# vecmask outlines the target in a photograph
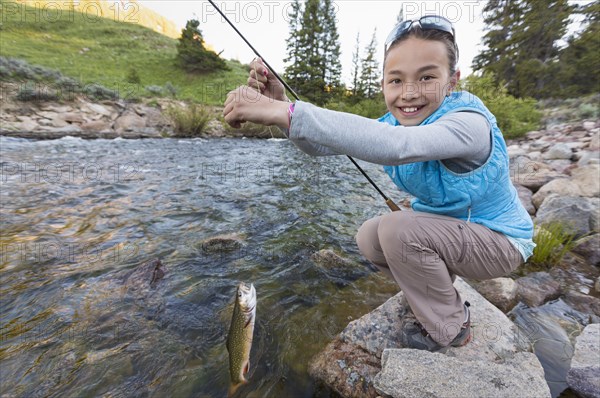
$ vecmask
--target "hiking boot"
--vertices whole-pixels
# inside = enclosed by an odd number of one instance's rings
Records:
[[[470,327],[470,313],[469,309],[470,303],[465,302],[466,320],[461,327],[461,330],[448,346],[442,346],[432,339],[430,335],[416,319],[416,317],[411,326],[410,322],[412,321],[410,317],[406,317],[402,325],[401,340],[402,343],[405,348],[412,348],[426,350],[432,352],[439,352],[444,353],[451,347],[458,347],[466,345],[471,340]]]

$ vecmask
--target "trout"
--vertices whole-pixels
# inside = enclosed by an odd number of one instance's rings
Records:
[[[253,284],[247,285],[242,281],[237,288],[235,303],[229,333],[226,344],[227,349],[229,353],[229,366],[231,383],[229,390],[229,396],[232,396],[241,385],[247,382],[246,375],[248,374],[250,365],[249,361],[252,344],[256,310],[256,292]]]

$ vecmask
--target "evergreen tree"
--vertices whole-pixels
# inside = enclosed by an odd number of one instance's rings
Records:
[[[600,74],[597,72],[600,68],[600,2],[594,2],[582,8],[579,12],[585,16],[583,31],[578,35],[571,36],[568,41],[568,46],[560,53],[560,74],[557,80],[560,84],[560,94],[564,97],[575,97],[581,95],[596,93],[600,92]]]
[[[363,94],[365,98],[374,98],[379,92],[381,88],[380,77],[379,63],[376,57],[377,46],[376,33],[376,27],[375,29],[372,38],[365,50],[365,56],[362,60],[361,67],[361,81],[363,89]]]
[[[568,0],[489,0],[484,9],[485,21],[488,30],[483,41],[487,48],[473,60],[473,70],[494,73],[498,82],[507,81],[509,93],[518,97],[531,96],[539,98],[552,94],[551,82],[555,79],[558,68],[558,42],[565,35],[569,17],[573,8],[568,4]]]
[[[287,56],[285,60],[288,65],[285,70],[285,77],[298,94],[319,105],[323,104],[344,89],[341,83],[341,71],[339,37],[335,19],[335,11],[331,0],[307,0],[302,8],[299,0],[294,0],[290,17],[290,35],[287,41]]]
[[[301,68],[301,63],[304,57],[303,48],[304,44],[301,39],[300,35],[300,31],[302,24],[301,18],[302,10],[299,0],[293,0],[291,6],[291,11],[288,16],[290,18],[289,25],[289,35],[286,40],[287,56],[284,60],[285,63],[289,65],[285,70],[286,79],[289,80],[292,86],[297,87],[295,83],[300,80]]]
[[[396,18],[396,24],[398,24],[404,21],[404,13],[403,6],[401,3],[400,8],[400,10]]]
[[[224,61],[215,52],[205,49],[202,33],[199,28],[199,20],[193,19],[187,22],[177,45],[177,54],[176,59],[180,66],[189,72],[195,72],[199,73],[210,72],[217,70],[225,70],[229,69]]]
[[[324,69],[323,78],[325,82],[325,89],[328,99],[342,93],[344,88],[341,83],[342,67],[340,59],[341,57],[341,52],[339,38],[336,21],[336,12],[332,0],[322,0],[321,16],[323,21],[322,41],[323,45]]]
[[[364,89],[360,77],[360,32],[358,32],[356,37],[356,41],[354,51],[352,57],[352,93],[353,99],[357,100],[363,96]]]

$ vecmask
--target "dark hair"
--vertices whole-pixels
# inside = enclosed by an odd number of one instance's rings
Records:
[[[450,33],[438,30],[430,29],[424,30],[418,26],[413,26],[407,33],[391,44],[385,53],[384,58],[384,66],[390,49],[409,38],[413,37],[426,40],[439,41],[445,44],[448,54],[450,74],[451,76],[456,72],[459,53],[458,47],[453,37]]]

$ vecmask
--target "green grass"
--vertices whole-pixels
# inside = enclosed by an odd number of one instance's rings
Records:
[[[560,263],[564,255],[572,249],[574,245],[574,234],[570,233],[568,228],[559,222],[554,222],[537,226],[533,239],[536,245],[532,256],[528,261],[531,265],[545,266],[549,268]]]
[[[144,88],[148,86],[164,86],[170,82],[177,90],[179,98],[212,105],[222,105],[227,93],[235,87],[245,83],[247,76],[246,68],[237,61],[226,61],[231,70],[199,75],[189,74],[176,66],[175,61],[177,40],[167,37],[141,26],[102,18],[89,19],[83,14],[62,12],[55,14],[48,10],[49,18],[23,18],[23,15],[34,15],[35,10],[28,10],[23,13],[4,12],[7,1],[0,0],[0,56],[23,59],[32,64],[52,68],[79,81],[83,85],[95,83],[114,90],[127,91],[131,96],[138,97],[153,96]],[[127,80],[134,69],[141,83],[133,85]]]

